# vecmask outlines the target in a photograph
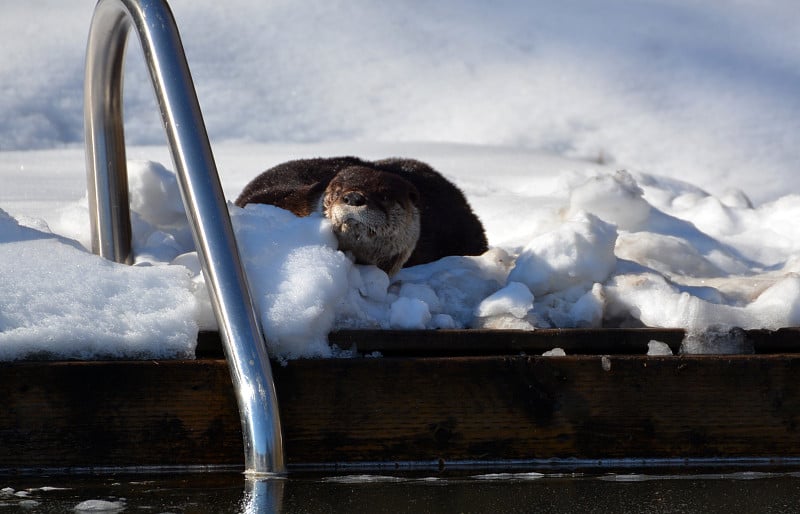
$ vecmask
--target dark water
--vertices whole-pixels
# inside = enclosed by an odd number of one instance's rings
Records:
[[[318,513],[643,513],[705,513],[709,512],[784,513],[800,512],[800,473],[748,473],[681,475],[545,475],[533,474],[434,476],[317,475],[249,482],[239,473],[171,474],[88,477],[49,476],[31,477],[0,477],[0,512],[76,512],[76,508],[108,508],[103,512],[204,513],[249,512]]]

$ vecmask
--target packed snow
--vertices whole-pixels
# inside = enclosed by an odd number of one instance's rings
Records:
[[[278,2],[219,6],[216,1],[173,1],[227,197],[234,199],[246,182],[267,167],[295,158],[354,154],[369,159],[397,156],[423,159],[459,186],[485,225],[491,248],[484,256],[454,256],[404,270],[391,278],[375,267],[356,264],[338,249],[328,221],[320,216],[300,218],[273,206],[228,207],[271,355],[284,359],[333,356],[326,334],[340,328],[431,329],[464,328],[519,329],[619,326],[683,327],[689,331],[682,352],[748,352],[736,328],[776,328],[800,324],[800,182],[797,178],[800,150],[792,136],[800,133],[800,45],[790,36],[800,17],[792,2],[707,4],[678,0],[627,2],[487,5],[477,2],[425,5],[324,2],[314,7]],[[216,327],[137,45],[130,43],[125,93],[135,266],[113,264],[90,254],[82,140],[82,66],[91,8],[47,1],[14,6],[4,13],[0,38],[11,57],[0,65],[5,94],[0,97],[0,171],[6,179],[0,194],[0,358],[191,358],[198,330]],[[648,354],[667,355],[670,348],[653,340]]]

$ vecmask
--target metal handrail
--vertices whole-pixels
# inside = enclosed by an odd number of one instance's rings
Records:
[[[117,262],[132,263],[131,233],[122,109],[123,67],[128,34],[132,25],[141,44],[161,113],[188,218],[221,334],[237,398],[242,423],[246,474],[282,473],[285,469],[281,429],[274,384],[262,333],[256,317],[194,87],[175,21],[166,0],[99,0],[95,8],[87,46],[84,102],[88,184],[93,252]]]

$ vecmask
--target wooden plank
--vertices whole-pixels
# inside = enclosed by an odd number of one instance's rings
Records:
[[[418,330],[351,330],[334,332],[330,336],[330,342],[342,348],[354,347],[361,352],[377,352],[389,356],[452,356],[516,354],[524,353],[538,355],[557,347],[564,349],[569,354],[593,355],[604,354],[647,354],[649,341],[657,340],[668,344],[674,353],[678,352],[685,333],[680,329],[663,329],[641,328],[637,329],[544,329],[532,331],[528,330]]]
[[[49,467],[64,468],[110,466],[149,466],[240,465],[242,458],[241,429],[226,363],[215,361],[67,362],[35,362],[5,363],[0,365],[0,396],[4,399],[0,414],[0,469]]]
[[[603,328],[599,329],[543,329],[532,331],[510,330],[344,330],[331,333],[329,337],[330,343],[344,349],[354,348],[363,353],[379,352],[385,356],[454,356],[520,354],[539,355],[556,347],[564,349],[569,355],[646,355],[651,339],[666,343],[676,355],[679,351],[685,332],[681,329],[643,328]],[[743,331],[747,342],[757,354],[783,353],[800,353],[800,327],[775,330],[753,330]],[[218,333],[202,333],[198,343],[198,357],[223,357]]]
[[[416,460],[468,461],[472,460],[559,459],[693,459],[800,456],[800,389],[795,378],[800,370],[800,356],[664,357],[570,357],[552,358],[515,356],[417,359],[370,359],[338,361],[334,367],[323,361],[305,361],[279,370],[281,410],[285,413],[288,455],[295,461],[334,462]]]
[[[800,458],[800,384],[796,381],[800,367],[800,355],[646,357],[642,356],[575,356],[563,357],[501,356],[308,360],[293,361],[275,369],[288,463],[293,466],[375,463],[548,460]],[[225,361],[217,360],[190,361],[27,363],[0,364],[0,394],[5,400],[0,412],[0,471],[41,468],[242,465],[240,426]]]

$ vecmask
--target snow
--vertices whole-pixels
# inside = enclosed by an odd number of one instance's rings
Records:
[[[125,510],[125,502],[121,501],[111,501],[95,499],[82,501],[73,508],[77,512],[120,512]]]
[[[298,218],[287,211],[271,206],[253,205],[243,209],[231,206],[237,239],[244,255],[245,265],[265,333],[270,334],[272,352],[288,358],[303,356],[331,356],[327,343],[327,335],[334,321],[336,301],[347,294],[349,273],[352,264],[343,253],[336,250],[337,244],[328,220],[320,216]]]
[[[526,285],[519,282],[510,282],[504,288],[484,299],[477,307],[475,311],[476,317],[488,317],[506,313],[510,314],[517,318],[523,318],[533,307],[534,296]]]
[[[515,265],[509,275],[509,280],[523,283],[537,296],[565,290],[574,286],[581,287],[605,281],[614,270],[616,263],[614,249],[617,237],[616,228],[591,214],[582,211],[561,223],[556,229],[533,238],[517,257]]]
[[[676,0],[581,2],[438,2],[430,5],[333,1],[302,4],[172,0],[227,197],[233,199],[259,171],[289,159],[354,154],[368,159],[401,156],[423,159],[458,184],[485,225],[491,248],[484,256],[455,256],[401,271],[391,279],[375,267],[357,265],[337,248],[327,220],[321,217],[298,218],[272,206],[229,207],[260,318],[274,357],[333,357],[325,336],[334,328],[434,329],[445,328],[534,329],[548,327],[653,326],[689,329],[682,352],[745,352],[737,328],[776,328],[800,324],[800,185],[798,180],[800,117],[800,44],[792,37],[800,15],[792,1],[758,2],[735,0],[718,5]],[[90,254],[82,124],[83,55],[92,7],[45,0],[9,6],[0,22],[0,39],[8,57],[0,65],[0,173],[5,179],[0,192],[0,359],[191,357],[197,331],[215,326],[138,45],[130,43],[126,67],[125,110],[136,266],[110,264]],[[652,344],[652,354],[665,354],[665,348]]]
[[[191,357],[194,353],[198,328],[195,318],[196,303],[191,292],[191,279],[186,269],[175,266],[147,267],[132,267],[116,264],[88,253],[73,241],[33,228],[22,226],[5,212],[0,211],[0,350],[0,359],[5,360],[24,357],[51,358]]]

